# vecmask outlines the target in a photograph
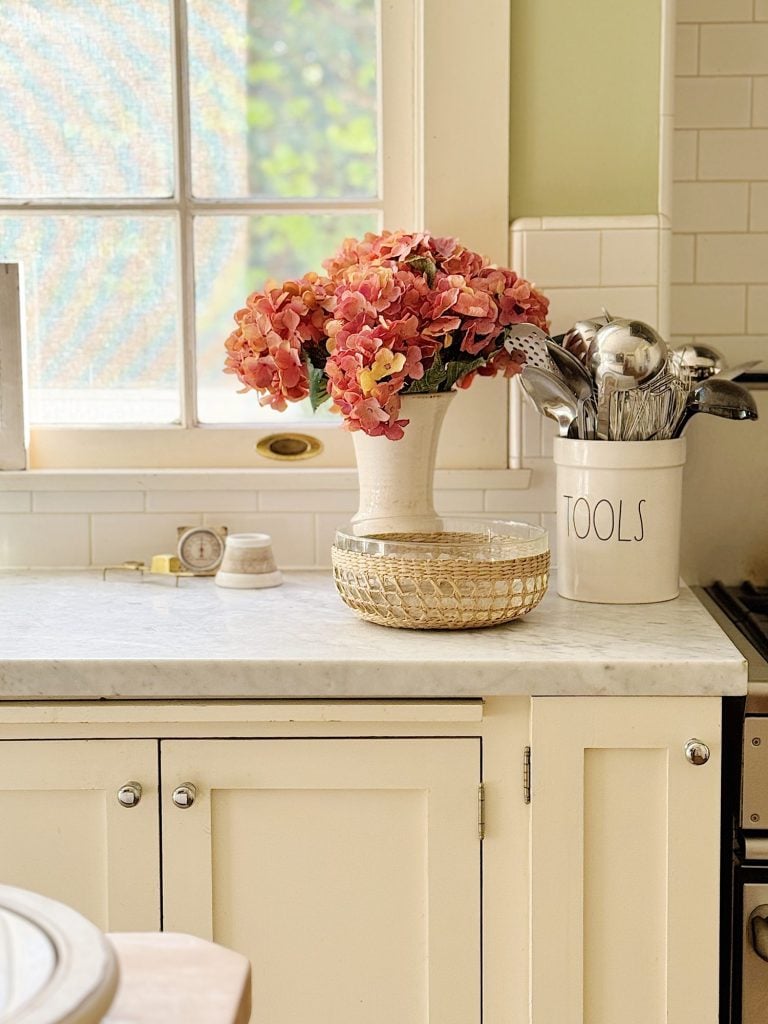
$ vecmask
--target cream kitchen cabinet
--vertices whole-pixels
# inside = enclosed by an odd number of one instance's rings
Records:
[[[531,933],[531,1003],[533,1024],[688,1024],[693,1021],[717,1024],[718,992],[721,701],[711,698],[536,698],[532,700]],[[685,751],[691,739],[703,741],[707,749]]]
[[[253,966],[253,1019],[278,1024],[312,1021],[327,1022],[479,1024],[481,999],[481,867],[477,820],[480,738],[186,740],[162,741],[164,927],[210,938],[247,955]],[[177,807],[172,794],[181,783],[194,798],[192,805]]]
[[[475,701],[331,702],[162,702],[0,705],[0,878],[65,899],[108,928],[154,928],[159,924],[161,847],[163,926],[219,940],[250,956],[254,974],[254,1020],[332,1024],[553,1024],[682,1024],[717,1021],[717,991],[720,702],[719,697],[511,697]],[[143,786],[140,804],[126,809],[115,798],[120,785],[135,780]],[[710,758],[698,766],[686,759],[683,746],[694,737],[709,745]],[[531,748],[530,775],[525,770],[524,749]]]
[[[153,930],[160,928],[160,897],[157,770],[157,743],[150,740],[42,740],[0,741],[0,882],[26,888],[70,904],[103,929],[116,931]],[[128,810],[115,797],[124,784],[140,779],[142,790],[139,802]]]

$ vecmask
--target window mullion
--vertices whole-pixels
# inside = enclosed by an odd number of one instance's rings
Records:
[[[181,388],[181,424],[188,428],[197,425],[196,338],[193,220],[191,178],[190,110],[188,64],[186,38],[186,0],[173,0],[174,37],[173,41],[174,67],[175,136],[176,192],[179,213],[178,229],[179,233],[178,268],[180,287],[180,303],[181,343],[179,355]]]

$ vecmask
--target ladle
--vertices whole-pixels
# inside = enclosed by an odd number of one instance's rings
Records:
[[[752,395],[747,389],[735,382],[723,379],[717,375],[699,383],[692,391],[684,412],[673,433],[673,437],[680,437],[692,416],[701,413],[734,420],[756,420],[758,416],[756,404]]]

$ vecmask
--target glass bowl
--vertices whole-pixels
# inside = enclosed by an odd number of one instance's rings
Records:
[[[337,530],[332,551],[334,579],[342,600],[362,617],[379,624],[409,628],[474,628],[507,622],[531,611],[543,597],[548,583],[549,559],[548,533],[543,528],[524,523],[441,516],[425,519],[423,532],[412,518],[408,520],[408,532],[367,534],[361,524]]]

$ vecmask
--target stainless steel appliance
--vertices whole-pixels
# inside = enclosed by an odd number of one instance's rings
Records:
[[[768,1024],[768,588],[746,583],[729,587],[717,582],[698,595],[746,658],[749,668],[749,692],[746,699],[726,699],[724,703],[723,764],[722,956],[721,971],[721,1024]]]

